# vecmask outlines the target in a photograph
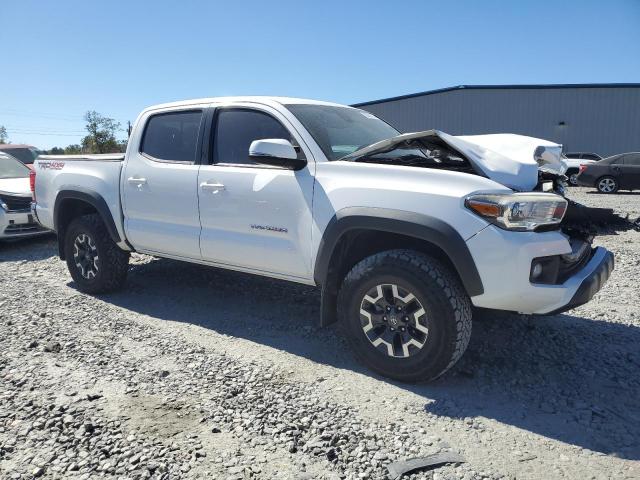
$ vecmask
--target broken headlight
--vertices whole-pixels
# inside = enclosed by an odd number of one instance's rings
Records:
[[[466,198],[465,203],[467,208],[503,229],[522,231],[533,231],[541,227],[556,225],[561,222],[567,208],[567,201],[558,195],[549,193],[513,193],[511,194],[474,194]]]

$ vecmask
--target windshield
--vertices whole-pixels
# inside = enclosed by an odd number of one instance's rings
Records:
[[[25,167],[22,163],[15,159],[4,155],[0,157],[0,179],[15,178],[24,178],[29,177],[29,168]]]
[[[307,104],[290,104],[285,107],[293,113],[313,137],[329,160],[337,160],[359,149],[377,142],[397,136],[400,132],[373,115],[363,110],[345,107]]]

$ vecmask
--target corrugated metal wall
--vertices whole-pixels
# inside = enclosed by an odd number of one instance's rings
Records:
[[[640,87],[607,87],[581,88],[464,88],[360,106],[387,121],[403,132],[418,131],[434,128],[454,135],[496,133],[514,133],[547,139],[565,145],[565,151],[595,152],[603,156],[632,151],[640,151]]]

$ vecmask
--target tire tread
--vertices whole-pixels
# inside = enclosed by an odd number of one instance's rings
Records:
[[[68,236],[65,243],[68,244],[70,235],[75,226],[79,226],[84,228],[94,236],[94,240],[100,249],[99,255],[100,255],[101,276],[99,282],[91,283],[80,281],[74,277],[79,289],[87,293],[107,293],[118,289],[122,287],[126,280],[128,269],[128,265],[130,254],[120,249],[112,239],[101,217],[97,214],[89,214],[77,218],[72,221],[67,230]],[[67,251],[67,261],[69,268],[73,275],[72,255]],[[64,248],[70,248],[66,244]]]
[[[397,264],[404,264],[414,268],[418,272],[427,276],[437,284],[445,295],[453,311],[455,319],[455,345],[446,366],[440,371],[420,380],[433,380],[439,377],[452,367],[463,355],[470,341],[472,329],[472,306],[469,297],[458,279],[446,266],[436,259],[420,252],[401,249],[381,252],[368,257],[356,264],[346,276],[339,294],[338,305],[347,305],[345,295],[349,290],[348,286],[354,284],[363,278],[375,268],[389,259]],[[344,325],[345,319],[341,318],[340,324]],[[343,310],[340,315],[344,316]]]

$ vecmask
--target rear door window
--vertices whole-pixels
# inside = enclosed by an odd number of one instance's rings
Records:
[[[145,130],[140,151],[156,160],[189,163],[195,163],[199,133],[202,121],[203,112],[199,110],[171,112],[153,115],[148,121]]]

